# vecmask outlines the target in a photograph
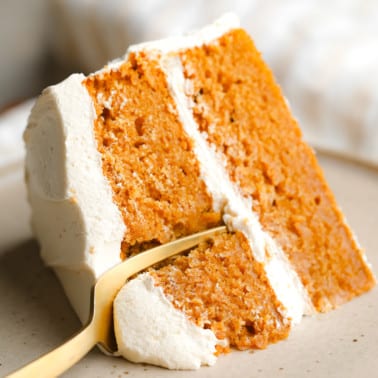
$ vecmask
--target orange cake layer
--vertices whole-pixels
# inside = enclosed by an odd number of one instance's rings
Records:
[[[149,270],[158,285],[162,286],[167,297],[172,299],[174,306],[181,310],[196,324],[207,329],[211,329],[219,340],[228,340],[229,346],[241,349],[264,348],[270,343],[276,342],[287,337],[290,329],[290,322],[282,315],[285,311],[272,290],[262,265],[253,259],[248,243],[243,234],[223,234],[215,237],[208,242],[200,245],[186,256],[179,256],[170,264],[158,270]],[[228,350],[221,347],[219,344],[216,348],[220,351]]]
[[[282,247],[307,290],[317,311],[327,311],[370,289],[374,284],[374,277],[366,264],[355,239],[345,224],[343,218],[316,162],[313,151],[303,142],[301,133],[271,72],[262,60],[248,35],[242,30],[235,30],[221,37],[218,43],[187,50],[181,53],[185,76],[192,84],[193,114],[201,130],[207,133],[209,143],[216,145],[217,150],[225,157],[230,178],[239,186],[243,194],[253,198],[253,209],[258,215],[262,226]]]
[[[192,141],[184,132],[178,117],[175,104],[170,96],[165,76],[155,61],[148,60],[143,53],[131,55],[129,60],[117,69],[90,76],[85,82],[96,108],[95,134],[102,157],[104,173],[113,188],[114,199],[122,214],[127,229],[123,243],[122,250],[124,257],[155,244],[165,243],[178,237],[197,232],[221,224],[221,214],[212,211],[212,201],[202,180],[200,180],[198,162],[192,150]]]

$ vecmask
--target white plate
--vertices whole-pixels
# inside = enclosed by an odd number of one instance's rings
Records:
[[[220,357],[216,365],[195,371],[174,372],[146,365],[134,365],[124,360],[104,356],[96,349],[63,376],[68,377],[186,377],[217,377],[292,377],[375,377],[378,371],[378,289],[375,289],[332,312],[305,319],[292,332],[288,339],[262,351],[248,352],[236,352]],[[0,377],[56,346],[76,331],[80,326],[52,272],[44,268],[38,256],[38,248],[34,242],[30,242],[0,257]],[[378,272],[378,171],[367,167],[333,157],[323,155],[319,157],[328,180],[348,220],[367,252],[368,258]]]

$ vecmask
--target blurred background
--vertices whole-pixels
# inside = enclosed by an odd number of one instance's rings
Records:
[[[0,161],[0,250],[19,240],[29,237],[28,214],[23,185],[23,144],[21,135],[35,97],[46,86],[58,82],[72,72],[88,73],[100,68],[107,62],[124,54],[130,44],[186,32],[206,25],[226,12],[232,11],[239,16],[243,28],[247,29],[281,85],[295,116],[300,122],[305,137],[315,148],[378,166],[378,0],[185,0],[0,0]]]

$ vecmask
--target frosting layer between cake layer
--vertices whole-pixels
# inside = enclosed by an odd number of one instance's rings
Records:
[[[214,209],[222,212],[224,221],[231,230],[241,231],[250,243],[250,247],[255,259],[263,264],[272,286],[278,298],[283,304],[286,309],[288,317],[292,319],[294,323],[299,323],[303,314],[312,312],[312,307],[305,291],[296,273],[291,267],[281,249],[267,233],[263,231],[257,215],[252,210],[252,197],[243,197],[240,190],[231,180],[226,169],[226,161],[222,155],[216,151],[216,147],[208,143],[206,133],[201,133],[192,112],[192,104],[187,93],[190,85],[185,79],[180,58],[178,55],[174,57],[170,56],[162,59],[162,65],[166,74],[172,95],[175,100],[181,121],[187,133],[193,140],[193,147],[201,166],[201,176],[212,196]]]
[[[226,169],[231,179],[239,188],[243,196],[252,198],[253,211],[257,214],[262,227],[282,249],[311,297],[311,301],[318,311],[327,311],[368,290],[374,285],[374,277],[365,262],[364,255],[344,219],[318,165],[313,151],[304,142],[299,128],[270,70],[263,61],[248,35],[243,30],[239,29],[223,35],[217,42],[200,48],[183,50],[180,55],[184,69],[185,76],[190,83],[191,90],[188,94],[193,103],[193,115],[198,125],[210,144],[215,146],[217,152],[224,157]]]

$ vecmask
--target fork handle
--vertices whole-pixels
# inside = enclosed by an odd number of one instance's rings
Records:
[[[90,324],[59,347],[49,352],[20,369],[7,376],[7,378],[25,378],[36,377],[45,378],[55,377],[61,374],[81,359],[95,346],[98,341],[95,325],[93,321]]]

